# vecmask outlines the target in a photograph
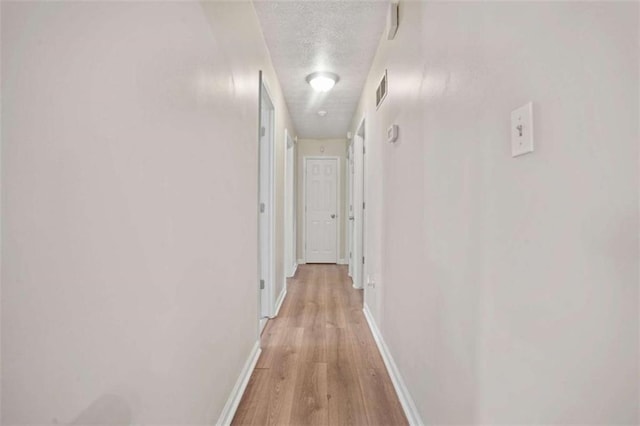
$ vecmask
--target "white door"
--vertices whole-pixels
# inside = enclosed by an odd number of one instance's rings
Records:
[[[348,188],[348,211],[347,234],[348,266],[348,275],[353,278],[354,274],[354,233],[355,229],[354,224],[355,217],[354,206],[354,141],[352,140],[348,148],[347,170]]]
[[[259,165],[259,249],[260,275],[259,279],[260,289],[260,329],[264,328],[267,318],[272,315],[274,304],[273,286],[274,282],[274,224],[274,152],[273,148],[274,140],[274,108],[267,90],[261,82],[260,105]]]
[[[305,254],[307,263],[337,263],[337,245],[338,181],[338,158],[306,158],[305,163],[305,219],[306,234],[305,239],[306,247]]]
[[[285,209],[285,273],[286,277],[293,277],[296,269],[296,224],[294,167],[295,159],[295,144],[288,131],[285,128]]]
[[[357,133],[354,137],[353,148],[353,218],[353,237],[352,272],[353,286],[356,288],[363,288],[364,278],[364,246],[364,225],[365,213],[364,186],[365,159],[364,158],[364,120],[361,124]]]

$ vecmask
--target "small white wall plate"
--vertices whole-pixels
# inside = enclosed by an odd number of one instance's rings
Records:
[[[529,153],[534,151],[533,132],[533,114],[532,101],[511,112],[511,139],[512,157],[514,157]]]
[[[387,129],[387,140],[389,143],[393,143],[397,141],[398,137],[399,131],[398,125],[394,124]]]

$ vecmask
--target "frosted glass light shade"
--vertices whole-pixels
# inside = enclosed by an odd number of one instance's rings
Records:
[[[315,91],[320,92],[326,92],[332,89],[338,80],[339,78],[336,74],[325,72],[317,72],[307,76],[306,80],[312,87]]]

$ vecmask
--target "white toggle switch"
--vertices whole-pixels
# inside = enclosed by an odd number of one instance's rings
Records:
[[[387,129],[387,140],[389,143],[393,143],[397,141],[398,137],[399,130],[398,125],[394,124]]]
[[[511,112],[511,137],[512,157],[514,157],[535,151],[534,150],[533,139],[533,112],[532,103],[530,102],[525,105]]]

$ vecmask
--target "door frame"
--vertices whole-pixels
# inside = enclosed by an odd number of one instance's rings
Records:
[[[284,236],[284,242],[285,280],[284,287],[286,290],[286,277],[293,277],[297,268],[296,243],[297,234],[296,229],[297,225],[295,176],[296,156],[296,150],[295,141],[287,129],[285,129],[284,146],[284,153],[285,165],[284,169],[285,175],[285,191]]]
[[[347,205],[346,207],[345,230],[347,234],[347,238],[345,238],[345,255],[348,266],[348,275],[353,279],[354,274],[353,267],[354,258],[353,254],[354,248],[354,229],[355,224],[354,199],[354,139],[353,137],[348,140],[347,148],[346,169],[346,201]],[[354,216],[354,220],[350,218]]]
[[[363,116],[354,134],[353,142],[354,170],[353,188],[354,216],[353,240],[352,279],[354,288],[359,289],[364,288],[365,265],[363,261],[365,257],[365,194],[366,133],[365,130],[366,120],[366,116]]]
[[[341,175],[340,171],[341,167],[341,157],[337,156],[303,156],[303,205],[304,211],[302,216],[303,242],[302,251],[304,263],[307,263],[307,231],[306,227],[307,217],[307,192],[306,188],[307,162],[309,160],[336,160],[336,232],[336,264],[338,264],[340,257],[340,240],[341,234],[340,230],[341,210],[341,193],[340,189]]]
[[[275,208],[275,121],[276,113],[270,90],[263,73],[259,70],[258,135],[258,192],[257,196],[258,230],[258,278],[257,282],[258,302],[258,325],[260,334],[264,328],[268,319],[273,317],[275,298],[274,290],[275,286]],[[265,213],[267,217],[267,237],[265,242],[261,238],[261,184],[263,179],[267,180],[268,193],[265,203]],[[269,149],[268,156],[269,170],[263,170],[261,166],[261,157],[262,149],[261,138],[262,128],[264,124],[268,125],[266,132],[268,136],[267,146]],[[268,123],[262,123],[263,101],[268,104],[269,114]],[[267,258],[267,268],[266,277],[262,277],[262,260],[263,252]],[[263,278],[265,282],[264,292],[260,287],[260,282]]]

